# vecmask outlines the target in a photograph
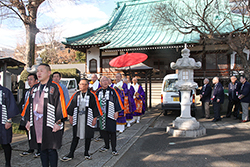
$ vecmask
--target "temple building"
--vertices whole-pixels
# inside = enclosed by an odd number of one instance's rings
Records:
[[[191,52],[191,57],[195,58],[196,61],[202,61],[202,68],[195,70],[194,77],[195,80],[202,80],[206,77],[211,78],[215,76],[220,76],[227,79],[236,67],[240,67],[241,62],[236,53],[228,52],[229,48],[226,44],[207,45],[203,46],[200,42],[200,34],[194,32],[191,34],[184,35],[179,32],[168,31],[158,24],[155,24],[152,15],[153,7],[163,2],[163,0],[131,0],[118,2],[108,22],[104,25],[92,30],[76,36],[66,38],[62,43],[67,47],[72,49],[81,51],[86,53],[86,70],[87,74],[96,73],[102,75],[110,75],[116,73],[115,68],[109,66],[109,62],[114,58],[127,52],[138,52],[148,54],[148,59],[142,63],[159,70],[153,73],[153,78],[158,78],[162,79],[166,74],[175,73],[175,71],[170,68],[170,63],[175,61],[181,57],[181,51],[186,43]]]

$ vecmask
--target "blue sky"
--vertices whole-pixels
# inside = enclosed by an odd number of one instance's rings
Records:
[[[37,35],[36,43],[41,43],[45,37],[46,27],[56,26],[55,30],[57,35],[57,39],[63,40],[62,36],[63,37],[68,37],[80,34],[98,27],[106,23],[109,19],[112,13],[116,6],[117,1],[113,0],[81,0],[82,2],[76,5],[69,0],[52,0],[49,4],[45,2],[39,7],[38,13],[37,26],[42,32]],[[17,43],[21,44],[25,44],[25,29],[21,21],[17,20],[6,20],[1,22],[0,27],[0,34],[1,38],[0,43],[0,47],[16,48]]]

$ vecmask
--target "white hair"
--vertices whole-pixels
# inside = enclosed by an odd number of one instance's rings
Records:
[[[107,80],[109,79],[105,76],[102,76],[100,80],[102,82],[105,78]]]
[[[124,78],[123,81],[127,82],[129,80],[126,78]]]
[[[207,78],[203,79],[206,80],[208,83],[209,81],[209,79]]]

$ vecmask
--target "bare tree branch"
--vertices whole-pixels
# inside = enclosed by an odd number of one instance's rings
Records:
[[[36,36],[40,31],[37,26],[37,15],[38,9],[42,3],[46,1],[49,6],[49,2],[52,2],[52,0],[0,0],[0,18],[1,20],[5,19],[9,19],[16,18],[20,20],[21,20],[25,27],[26,33],[26,46],[25,53],[27,61],[27,66],[30,67],[34,64],[35,54],[35,44]],[[80,0],[69,0],[76,3],[80,2]]]
[[[7,4],[2,1],[0,1],[1,6],[0,7],[1,8],[5,7],[9,9],[11,11],[23,22],[25,22],[21,15],[12,7],[16,7],[15,6],[11,4]],[[11,14],[12,13],[4,13],[0,15],[4,16],[7,16]]]
[[[184,0],[171,0],[167,1],[163,1],[162,4],[155,6],[152,11],[152,15],[154,23],[160,25],[168,31],[177,31],[183,34],[189,34],[194,32],[199,33],[201,38],[200,43],[210,44],[223,43],[228,45],[231,50],[237,52],[247,70],[246,72],[250,75],[250,60],[247,59],[245,53],[243,53],[243,49],[247,48],[250,49],[250,20],[249,1],[243,0],[231,0],[227,1],[223,0],[195,0],[191,3]]]

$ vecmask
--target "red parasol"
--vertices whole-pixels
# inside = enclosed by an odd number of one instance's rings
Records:
[[[126,54],[119,56],[113,59],[109,62],[109,65],[113,67],[119,67],[117,68],[131,66],[137,64],[138,64],[146,60],[149,57],[146,54],[142,53],[126,53]]]

